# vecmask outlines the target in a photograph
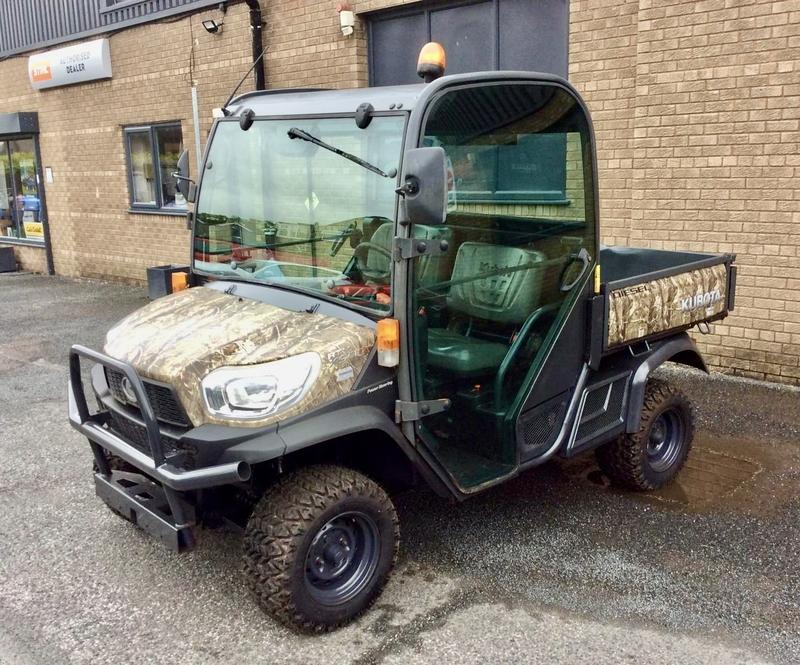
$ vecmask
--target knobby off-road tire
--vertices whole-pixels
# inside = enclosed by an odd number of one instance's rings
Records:
[[[352,620],[366,610],[380,593],[396,560],[399,543],[399,522],[393,505],[383,488],[363,474],[343,467],[322,465],[308,467],[287,475],[264,494],[248,521],[244,538],[244,570],[247,582],[260,606],[280,622],[307,632],[330,630]]]
[[[597,449],[596,455],[599,466],[615,485],[638,491],[648,491],[660,488],[672,480],[684,465],[690,450],[694,433],[694,417],[692,405],[685,395],[665,382],[651,379],[646,388],[639,429],[636,433],[622,435],[616,440]]]

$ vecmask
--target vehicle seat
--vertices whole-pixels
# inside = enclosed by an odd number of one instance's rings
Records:
[[[428,286],[447,279],[447,274],[450,264],[445,253],[435,256],[422,256],[417,259],[416,270],[421,271],[416,280],[418,284]],[[446,240],[451,243],[452,233],[451,228],[444,226],[435,227],[422,225],[413,225],[414,238],[437,241]],[[370,242],[384,248],[388,251],[392,252],[392,243],[394,235],[392,223],[384,223],[375,230]],[[369,269],[376,272],[388,272],[390,268],[390,261],[388,257],[371,249],[367,254],[366,263]]]
[[[428,364],[462,376],[479,376],[495,372],[507,353],[513,333],[540,304],[542,275],[545,256],[540,252],[528,249],[471,242],[465,242],[458,249],[451,279],[453,283],[447,296],[447,306],[452,319],[462,319],[460,329],[455,326],[428,329]],[[506,330],[508,343],[487,339],[488,331]],[[501,268],[519,268],[513,272],[479,277],[480,273],[487,273]]]

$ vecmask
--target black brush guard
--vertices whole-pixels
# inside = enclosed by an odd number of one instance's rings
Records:
[[[184,497],[183,492],[247,481],[252,473],[247,462],[233,462],[188,470],[175,467],[165,455],[159,426],[142,381],[131,365],[80,345],[74,345],[70,350],[69,417],[72,426],[88,438],[96,464],[95,483],[97,495],[113,509],[174,550],[179,551],[190,549],[194,544],[192,529],[195,523],[194,507]],[[136,398],[147,433],[147,441],[150,454],[143,452],[108,428],[109,413],[105,411],[90,413],[81,376],[81,357],[117,371],[127,378]],[[130,473],[111,469],[106,453],[111,453],[123,459],[143,473]]]

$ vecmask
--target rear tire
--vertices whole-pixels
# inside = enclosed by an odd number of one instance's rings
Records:
[[[319,632],[335,628],[354,619],[370,606],[380,593],[396,560],[399,543],[399,525],[394,506],[386,493],[379,485],[359,472],[336,466],[311,466],[292,473],[283,478],[261,498],[247,524],[244,540],[244,570],[247,582],[260,606],[280,622],[302,630]]]
[[[622,435],[616,440],[597,449],[596,455],[599,466],[615,485],[638,491],[649,491],[657,489],[672,481],[684,464],[690,451],[694,434],[694,415],[691,403],[682,392],[661,381],[650,379],[646,387],[639,429],[636,433]]]

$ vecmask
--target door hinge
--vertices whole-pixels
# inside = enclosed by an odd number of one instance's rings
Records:
[[[394,249],[393,253],[395,261],[410,259],[423,255],[430,256],[435,256],[443,254],[447,252],[449,247],[448,241],[443,239],[439,240],[430,240],[411,238],[405,238],[395,237],[393,245]]]
[[[414,402],[397,400],[395,404],[395,423],[415,421],[427,416],[442,412],[448,410],[451,404],[450,399],[440,399]]]

